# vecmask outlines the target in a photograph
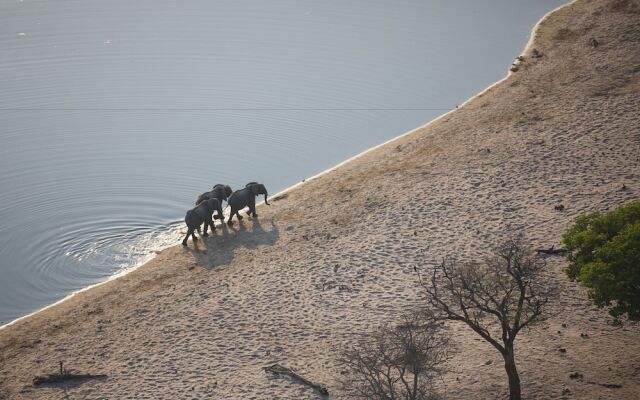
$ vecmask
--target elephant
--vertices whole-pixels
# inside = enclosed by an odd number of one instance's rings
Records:
[[[211,191],[203,193],[199,196],[195,204],[198,204],[205,200],[212,198],[217,198],[222,204],[222,201],[227,200],[232,193],[233,192],[230,186],[221,184],[216,184]]]
[[[217,184],[212,187],[212,190],[201,194],[198,198],[195,204],[198,204],[205,200],[212,198],[217,198],[221,205],[223,201],[227,200],[233,191],[229,185]],[[214,216],[214,219],[223,219],[222,214]],[[198,228],[198,233],[200,233],[199,226]]]
[[[204,232],[201,236],[208,236],[207,230],[210,225],[212,232],[216,229],[212,218],[214,211],[218,211],[218,219],[223,219],[221,204],[219,200],[215,198],[213,198],[203,201],[196,206],[188,210],[185,217],[185,222],[188,228],[187,234],[182,242],[182,246],[186,246],[189,235],[191,235],[194,242],[196,241],[195,230],[200,230],[200,226],[204,221]]]
[[[239,211],[248,206],[250,208],[248,213],[254,217],[258,216],[255,209],[255,197],[261,194],[264,194],[264,200],[266,205],[270,205],[268,202],[268,195],[267,190],[264,185],[256,182],[250,182],[245,185],[245,188],[233,192],[227,201],[229,206],[231,207],[231,211],[227,223],[230,227],[232,224],[232,218],[235,213],[239,220],[243,218],[243,217],[239,215]]]

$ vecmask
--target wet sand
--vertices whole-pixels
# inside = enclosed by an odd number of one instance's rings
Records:
[[[521,232],[534,247],[559,246],[561,235],[582,212],[611,209],[640,195],[640,2],[619,0],[594,1],[579,0],[548,15],[537,26],[519,64],[508,77],[438,120],[377,148],[273,198],[271,206],[260,205],[258,219],[245,218],[231,228],[219,227],[216,235],[185,248],[174,246],[132,273],[79,294],[66,301],[0,330],[0,398],[126,398],[315,399],[319,394],[299,382],[265,373],[261,368],[278,362],[329,388],[332,398],[341,398],[336,383],[341,374],[335,360],[338,351],[384,321],[395,322],[401,313],[420,305],[420,290],[413,267],[429,268],[446,256],[469,258],[485,255],[495,243]],[[549,282],[560,287],[560,297],[547,324],[520,334],[516,345],[524,398],[633,399],[640,398],[640,328],[636,323],[614,328],[607,313],[591,305],[585,290],[565,277],[563,257],[548,257]],[[453,325],[452,336],[459,349],[450,364],[450,371],[436,386],[449,399],[501,399],[507,395],[507,381],[499,354],[465,327]],[[105,374],[109,377],[56,387],[33,387],[33,376],[57,371],[59,361],[82,373]]]

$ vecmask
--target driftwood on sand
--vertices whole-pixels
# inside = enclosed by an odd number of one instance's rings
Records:
[[[296,373],[289,368],[280,365],[276,363],[270,366],[264,367],[262,368],[267,372],[271,372],[277,375],[286,375],[290,376],[309,386],[316,390],[320,393],[324,395],[329,395],[328,390],[325,386],[313,382]]]
[[[568,251],[564,248],[560,248],[556,249],[553,247],[556,245],[552,245],[550,248],[546,249],[536,249],[536,252],[539,253],[551,255],[561,255],[566,253]]]
[[[33,382],[34,386],[49,384],[61,383],[74,380],[93,379],[106,379],[108,375],[100,374],[96,375],[90,374],[79,374],[73,373],[69,370],[63,368],[63,363],[64,362],[60,361],[60,369],[58,373],[51,374],[39,376],[34,377]]]

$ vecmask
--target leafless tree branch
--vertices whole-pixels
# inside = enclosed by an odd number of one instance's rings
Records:
[[[403,317],[403,323],[398,327],[383,326],[356,346],[343,352],[339,360],[345,370],[345,375],[342,381],[342,387],[349,398],[380,400],[431,400],[439,398],[432,390],[433,380],[442,373],[444,363],[449,359],[449,345],[448,338],[441,334],[442,323],[417,314]]]
[[[438,319],[463,322],[500,352],[504,359],[510,386],[511,400],[520,399],[520,382],[515,363],[514,342],[517,334],[524,328],[544,320],[548,316],[547,305],[556,293],[540,278],[545,265],[544,260],[523,244],[522,238],[514,238],[507,241],[496,249],[493,254],[481,263],[475,261],[462,263],[446,259],[434,268],[428,281],[424,279],[417,269],[419,282],[426,294],[427,305]]]

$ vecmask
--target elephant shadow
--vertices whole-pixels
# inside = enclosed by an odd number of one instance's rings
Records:
[[[265,229],[258,218],[256,217],[250,219],[246,218],[229,227],[225,224],[217,225],[215,233],[205,239],[200,238],[191,248],[192,244],[190,240],[188,251],[190,251],[200,266],[209,269],[219,266],[231,263],[238,249],[243,248],[251,250],[257,250],[261,246],[273,246],[278,240],[280,235],[278,227],[272,219],[269,228]]]

